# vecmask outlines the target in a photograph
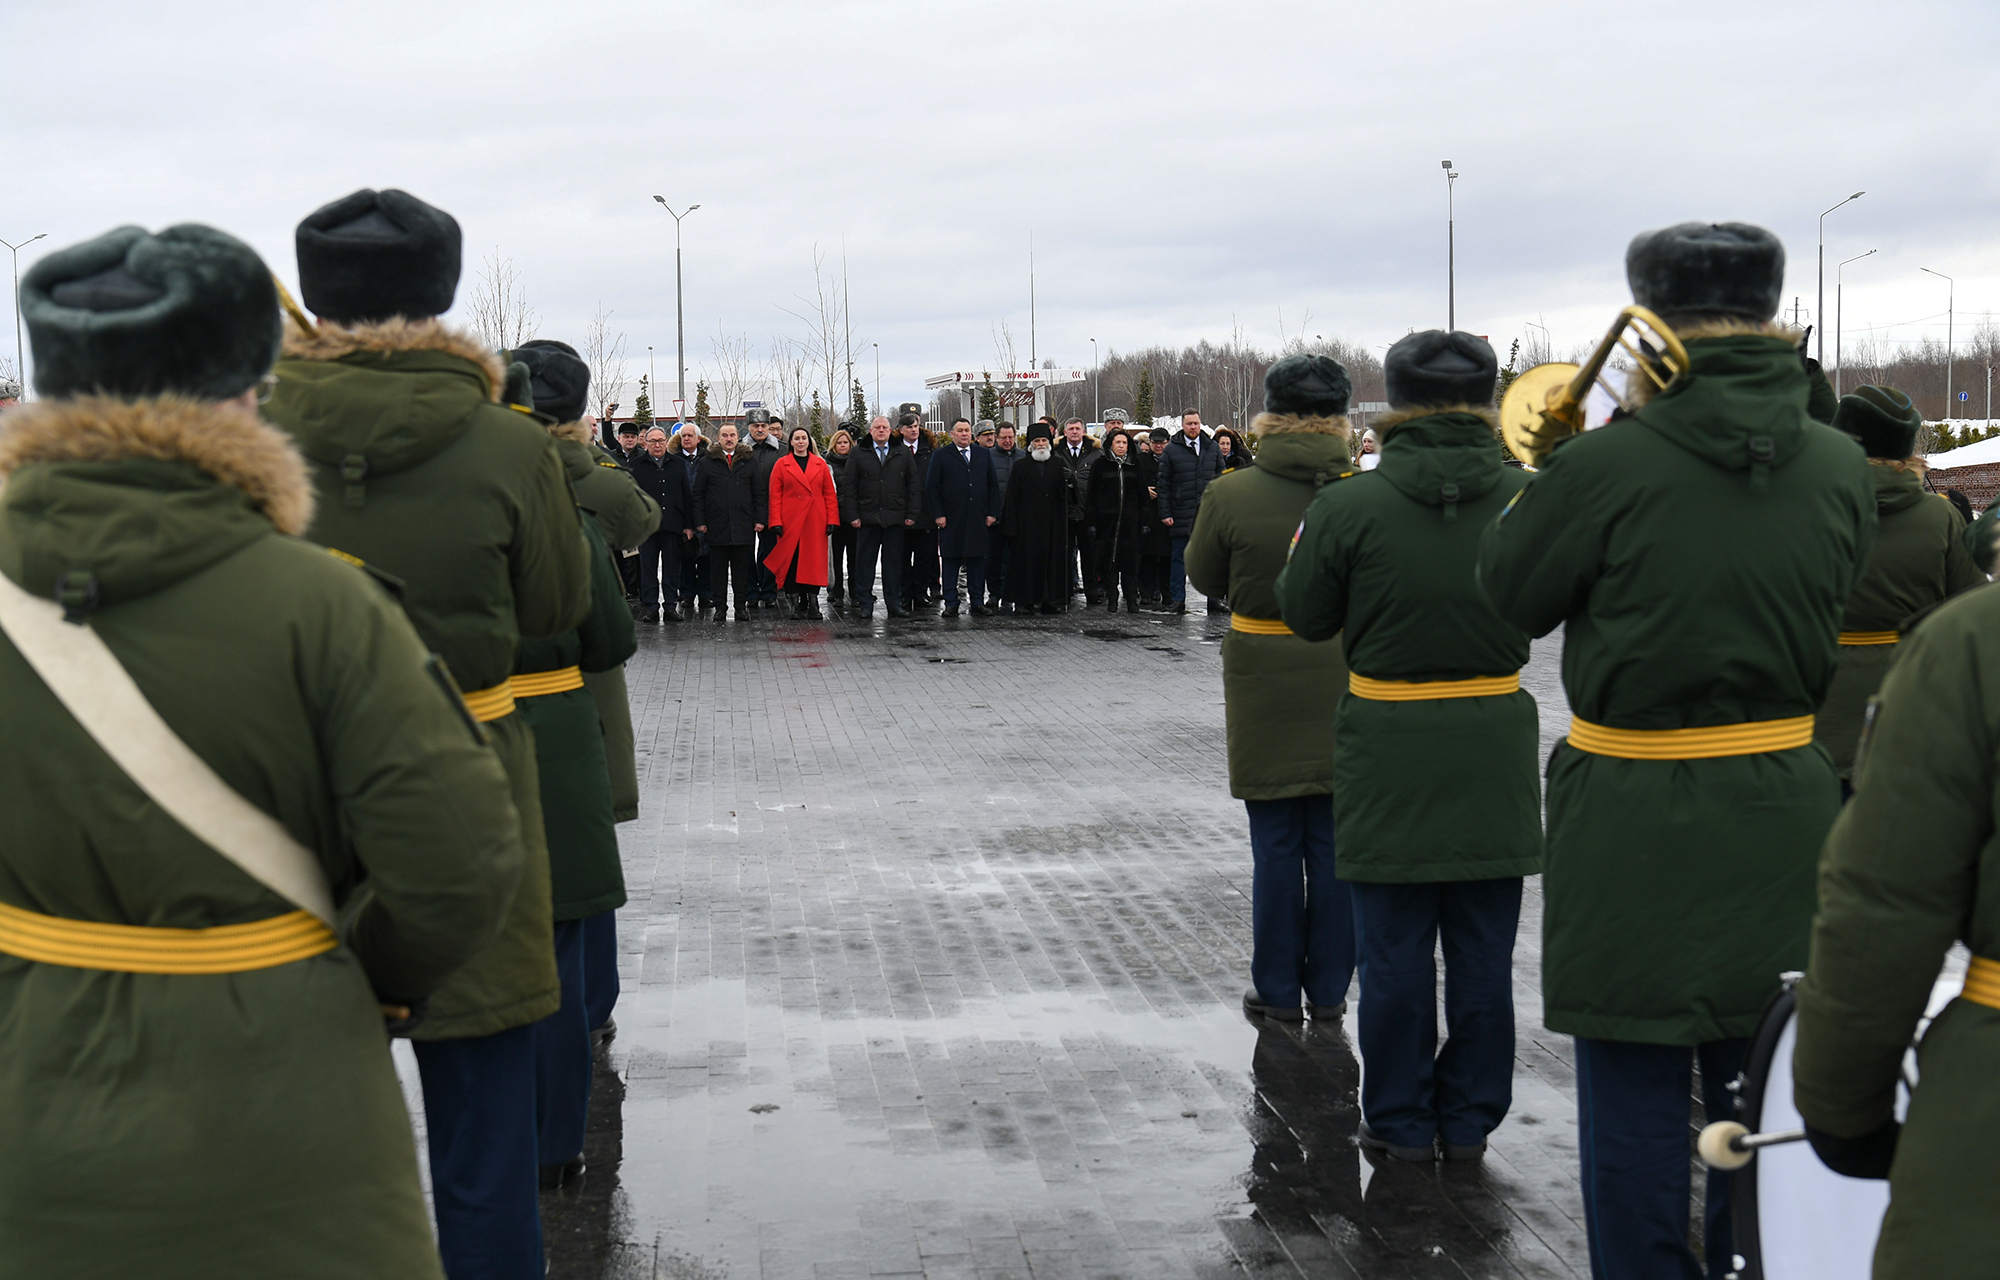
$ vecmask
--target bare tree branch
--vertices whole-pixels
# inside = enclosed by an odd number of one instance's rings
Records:
[[[600,409],[599,416],[610,417],[610,406],[621,403],[627,378],[626,335],[621,331],[612,336],[609,325],[611,313],[600,303],[592,320],[586,330],[581,354],[590,371],[592,395]]]
[[[529,304],[524,286],[511,259],[502,258],[497,245],[491,256],[483,262],[467,305],[471,327],[493,349],[510,349],[534,338],[539,330],[540,317]]]

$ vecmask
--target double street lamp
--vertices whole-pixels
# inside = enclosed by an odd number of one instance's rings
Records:
[[[1815,320],[1818,330],[1816,358],[1824,367],[1824,334],[1823,315],[1824,293],[1824,220],[1827,215],[1848,203],[1864,195],[1866,191],[1857,191],[1819,215],[1818,276],[1818,290],[1815,315]]]
[[[1842,318],[1843,313],[1842,302],[1843,297],[1842,280],[1842,273],[1844,266],[1876,253],[1876,249],[1872,248],[1865,252],[1843,261],[1837,265],[1836,312],[1836,352],[1834,389],[1837,398],[1841,393],[1841,386],[1844,364],[1841,352]]]
[[[701,206],[696,203],[677,215],[661,196],[657,195],[653,198],[674,218],[676,226],[676,302],[677,324],[677,397],[675,417],[679,417],[686,400],[685,376],[684,317],[682,302],[682,274],[681,221]]]
[[[1947,280],[1948,288],[1947,382],[1947,396],[1945,412],[1941,418],[1948,419],[1954,402],[1952,373],[1953,357],[1953,327],[1955,319],[1955,283],[1952,278],[1929,268],[1920,267],[1919,270]]]
[[[1453,161],[1447,159],[1440,162],[1447,178],[1448,194],[1448,317],[1447,332],[1456,332],[1455,317],[1455,178],[1460,175],[1453,167]]]
[[[17,343],[16,376],[26,394],[27,378],[23,356],[22,329],[19,289],[18,250],[35,241],[45,237],[47,233],[40,233],[18,244],[0,241],[0,245],[8,248],[13,258],[13,279],[16,316]]]

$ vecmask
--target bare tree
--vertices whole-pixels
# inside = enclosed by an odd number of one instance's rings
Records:
[[[813,370],[813,389],[823,390],[822,406],[845,404],[848,373],[844,353],[851,348],[843,287],[839,279],[829,276],[825,268],[825,254],[816,243],[813,249],[814,286],[811,296],[795,294],[804,309],[780,308],[808,326],[805,338],[795,344],[800,363]]]
[[[744,401],[754,398],[763,399],[764,379],[751,354],[751,340],[748,335],[726,335],[719,331],[711,341],[714,373],[709,379],[714,391],[714,402],[723,416],[733,416],[742,412]]]
[[[540,317],[529,304],[525,288],[511,259],[503,258],[497,246],[491,256],[483,262],[468,303],[470,324],[482,340],[495,349],[510,349],[534,338],[539,330]]]
[[[613,335],[610,330],[610,313],[600,302],[594,316],[586,330],[581,354],[590,371],[592,392],[596,403],[601,407],[599,416],[610,417],[611,406],[621,402],[626,379],[626,335],[621,331]]]

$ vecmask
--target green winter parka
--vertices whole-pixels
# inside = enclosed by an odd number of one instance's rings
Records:
[[[1870,461],[1879,528],[1864,571],[1848,602],[1841,624],[1842,633],[1894,632],[1911,616],[1988,579],[1974,564],[1964,541],[1965,524],[1952,504],[1925,490],[1920,473]],[[1815,720],[1815,739],[1826,747],[1843,779],[1850,777],[1866,705],[1894,659],[1897,644],[1840,644],[1836,674]]]
[[[335,894],[343,946],[312,958],[244,973],[163,975],[70,968],[0,954],[0,1268],[5,1275],[202,1280],[220,1273],[315,1278],[442,1276],[378,1000],[403,1003],[432,992],[493,942],[527,863],[508,777],[428,658],[425,646],[380,580],[300,538],[314,501],[304,466],[286,438],[243,410],[185,400],[47,402],[0,414],[0,573],[45,598],[59,574],[90,574],[98,595],[86,618],[162,718],[225,782],[317,855]],[[0,903],[71,920],[185,929],[253,922],[295,909],[169,817],[102,751],[6,639],[0,637],[0,814]]]
[[[1976,956],[2000,958],[2000,648],[2000,590],[1989,586],[1953,599],[1923,621],[1896,649],[1854,777],[1856,790],[1827,839],[1818,874],[1818,906],[1806,976],[1797,989],[1797,1039],[1793,1062],[1795,1100],[1808,1125],[1842,1138],[1865,1135],[1890,1120],[1904,1056],[1951,943],[1962,939]],[[2000,1097],[1993,1088],[1994,1064],[2000,1060],[2000,1011],[1959,997],[1948,1004],[1927,1029],[1918,1052],[1918,1079],[1890,1174],[1891,1201],[1873,1259],[1876,1280],[1970,1280],[1991,1275],[2000,1252]]]
[[[1377,680],[1424,683],[1516,674],[1529,658],[1529,636],[1495,612],[1475,583],[1474,564],[1481,530],[1526,482],[1522,472],[1504,465],[1489,411],[1462,407],[1402,411],[1379,422],[1380,466],[1326,488],[1310,506],[1276,590],[1285,622],[1305,640],[1324,640],[1343,630],[1348,665],[1356,674]],[[1335,811],[1341,879],[1383,882],[1463,881],[1529,875],[1541,870],[1540,784],[1537,774],[1537,709],[1532,694],[1519,690],[1491,696],[1385,701],[1350,694],[1340,705],[1337,721]]]
[[[614,548],[636,547],[657,530],[662,515],[658,504],[638,483],[633,474],[594,445],[588,429],[579,422],[549,427],[568,472],[581,509],[595,516],[606,541]],[[634,731],[623,663],[605,670],[584,672],[585,685],[597,707],[611,786],[614,823],[636,820],[639,804]]]
[[[1874,493],[1863,452],[1850,438],[1806,416],[1807,383],[1792,343],[1777,335],[1686,335],[1691,371],[1634,415],[1563,443],[1483,536],[1479,581],[1501,615],[1537,637],[1564,625],[1563,684],[1574,717],[1618,730],[1672,730],[1809,716],[1823,702],[1834,672],[1838,625],[1876,532]],[[1749,1035],[1785,971],[1803,967],[1818,847],[1840,804],[1836,771],[1820,746],[1693,760],[1638,760],[1588,753],[1561,742],[1548,762],[1543,985],[1546,1026],[1560,1033],[1630,1042],[1690,1044]]]
[[[1204,493],[1185,553],[1188,576],[1202,594],[1229,599],[1235,614],[1275,622],[1280,616],[1274,588],[1295,532],[1315,492],[1347,471],[1346,419],[1263,414],[1252,427],[1259,435],[1258,465],[1215,478]],[[1339,644],[1310,644],[1296,636],[1255,634],[1232,628],[1222,643],[1226,729],[1231,795],[1244,800],[1273,800],[1334,792],[1334,717],[1346,689],[1347,672]]]
[[[544,428],[529,415],[499,405],[505,370],[477,341],[434,322],[396,320],[350,327],[324,327],[309,338],[289,330],[265,416],[292,436],[308,460],[319,503],[308,537],[395,575],[404,582],[403,604],[419,635],[445,662],[461,690],[482,692],[509,680],[520,638],[552,636],[576,627],[589,609],[589,552],[565,470]],[[552,949],[548,870],[532,731],[517,713],[484,726],[511,779],[529,861],[506,926],[493,946],[438,992],[416,1039],[477,1037],[533,1022],[558,1008],[560,995]]]

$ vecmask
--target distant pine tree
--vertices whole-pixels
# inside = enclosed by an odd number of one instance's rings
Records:
[[[704,435],[709,434],[711,424],[709,400],[709,387],[705,380],[700,380],[697,385],[694,420]]]
[[[640,390],[635,403],[632,418],[633,422],[643,428],[651,425],[654,421],[651,405],[649,381],[645,374],[639,378]]]
[[[997,425],[1001,414],[998,393],[989,380],[979,389],[977,401],[977,415],[980,420],[994,421]]]
[[[863,386],[859,380],[855,380],[852,386],[851,401],[849,417],[851,421],[864,426],[870,418],[868,403]]]
[[[1132,416],[1133,423],[1143,429],[1150,429],[1155,415],[1154,392],[1149,368],[1142,365],[1133,403]]]
[[[810,408],[809,429],[816,439],[823,434],[823,424],[824,414],[821,398],[817,390],[815,390]]]

